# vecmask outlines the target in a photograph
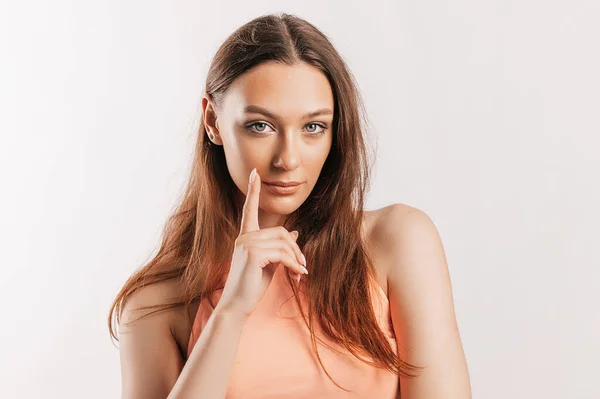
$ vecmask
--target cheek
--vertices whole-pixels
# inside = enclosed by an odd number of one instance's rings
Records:
[[[331,150],[332,144],[332,139],[330,135],[329,136],[316,146],[313,150],[315,157],[321,165],[322,166],[327,158]]]
[[[234,163],[244,165],[253,165],[263,157],[266,150],[265,145],[258,140],[252,140],[239,128],[234,125],[224,134],[223,144],[226,155],[232,159],[232,164]]]
[[[248,178],[252,168],[258,167],[258,171],[268,169],[264,166],[269,163],[269,149],[267,144],[258,140],[252,140],[244,139],[243,134],[234,132],[227,135],[227,139],[223,140],[223,145],[226,159],[227,167],[233,180],[241,191],[245,193],[247,189]]]
[[[249,170],[254,167],[258,167],[260,168],[265,167],[265,163],[269,163],[271,156],[271,144],[265,140],[245,140],[241,139],[237,141],[237,152],[236,156],[239,157],[241,163],[243,163]]]
[[[306,155],[305,153],[303,164],[305,168],[309,171],[315,183],[325,162],[328,156],[331,149],[331,142],[326,142],[310,148]]]

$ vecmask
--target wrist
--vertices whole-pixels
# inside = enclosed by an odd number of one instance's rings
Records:
[[[220,320],[229,321],[235,323],[245,324],[249,317],[249,315],[243,312],[217,304],[217,305],[213,311],[214,316]]]

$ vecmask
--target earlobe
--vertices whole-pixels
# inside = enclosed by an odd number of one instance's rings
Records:
[[[220,135],[215,133],[212,129],[205,125],[206,132],[211,142],[216,145],[223,145]]]
[[[215,124],[214,133],[211,133],[211,140],[214,144],[219,145],[223,145],[223,142],[220,133],[221,129],[220,131],[219,122],[217,118],[215,121]]]
[[[209,131],[207,131],[209,138],[213,144],[218,145],[223,145],[220,135],[212,133]]]

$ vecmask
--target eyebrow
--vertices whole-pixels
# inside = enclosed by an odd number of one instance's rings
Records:
[[[244,113],[257,113],[262,114],[278,121],[279,117],[270,111],[262,107],[255,105],[249,105],[244,108]],[[321,108],[303,115],[301,119],[307,119],[322,115],[332,115],[333,111],[329,108]]]

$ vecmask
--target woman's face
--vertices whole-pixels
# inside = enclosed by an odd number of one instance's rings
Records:
[[[223,100],[222,107],[217,110],[209,99],[204,97],[202,103],[205,122],[209,137],[213,143],[223,146],[229,172],[238,189],[246,196],[249,174],[255,166],[262,180],[260,196],[259,223],[261,228],[282,225],[288,215],[297,209],[307,198],[315,186],[332,144],[332,126],[334,103],[331,87],[325,75],[317,69],[305,63],[289,66],[273,62],[268,62],[255,67],[235,80]],[[292,193],[278,193],[268,182],[299,182],[297,189]]]

